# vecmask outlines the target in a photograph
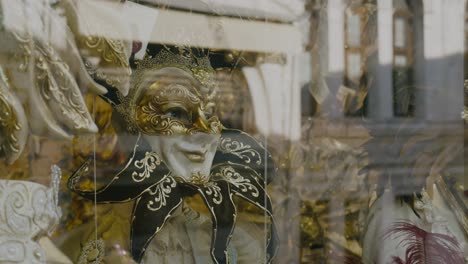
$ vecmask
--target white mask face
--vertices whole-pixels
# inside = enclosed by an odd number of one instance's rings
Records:
[[[143,135],[152,148],[152,150],[160,155],[172,172],[174,176],[179,176],[187,180],[193,175],[200,175],[204,177],[208,177],[220,138],[220,134],[211,134],[199,132],[192,135],[173,135],[169,136],[157,135]]]

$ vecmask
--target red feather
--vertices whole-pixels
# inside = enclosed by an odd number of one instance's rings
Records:
[[[464,264],[463,254],[456,239],[450,236],[442,234],[428,232],[420,228],[413,224],[402,221],[394,223],[384,234],[384,239],[387,239],[391,235],[396,235],[396,238],[400,238],[404,239],[398,244],[406,247],[405,261],[395,255],[392,259],[392,263],[397,264],[443,264],[447,263],[456,264]]]

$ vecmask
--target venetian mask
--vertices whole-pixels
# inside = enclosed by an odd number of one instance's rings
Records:
[[[176,209],[182,206],[184,198],[199,194],[210,213],[213,224],[212,243],[209,253],[214,263],[221,264],[230,263],[230,240],[235,226],[237,211],[233,196],[237,196],[262,210],[269,217],[270,227],[266,250],[267,254],[266,263],[271,263],[277,248],[277,239],[270,199],[264,187],[276,170],[272,159],[264,147],[249,135],[239,130],[224,128],[215,114],[215,87],[210,77],[210,64],[208,58],[188,57],[184,54],[173,55],[166,51],[162,51],[152,58],[149,54],[143,61],[139,61],[132,77],[132,88],[127,96],[121,96],[117,102],[109,96],[115,110],[125,121],[125,137],[129,134],[136,138],[135,144],[125,146],[133,148],[126,163],[118,169],[113,179],[100,189],[84,190],[80,184],[80,177],[89,176],[92,159],[88,159],[68,180],[68,188],[86,199],[94,200],[98,203],[115,203],[135,201],[131,219],[130,252],[136,262],[142,261],[147,247]]]
[[[206,96],[209,90],[188,73],[178,67],[167,67],[152,72],[148,72],[136,89],[134,104],[133,119],[138,130],[154,151],[164,160],[175,175],[185,180],[200,177],[206,178],[209,174],[220,136],[222,125],[214,114],[215,103]]]

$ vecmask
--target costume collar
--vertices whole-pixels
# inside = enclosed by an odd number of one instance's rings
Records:
[[[208,181],[198,182],[189,182],[174,176],[160,157],[152,151],[149,145],[142,137],[138,136],[134,149],[128,161],[105,187],[96,190],[88,191],[81,190],[78,186],[79,179],[91,171],[90,165],[92,160],[88,159],[70,178],[67,186],[82,197],[102,203],[118,203],[136,200],[132,214],[131,233],[131,253],[136,262],[140,262],[148,245],[172,214],[182,203],[184,197],[192,195],[196,193],[200,194],[209,210],[213,221],[213,228],[211,250],[211,255],[214,262],[219,264],[228,262],[227,248],[234,229],[237,213],[237,209],[233,199],[235,195],[253,204],[265,212],[269,216],[271,223],[267,248],[268,264],[273,259],[277,248],[277,236],[274,224],[271,202],[265,188],[277,172],[271,156],[262,145],[249,135],[239,130],[224,128],[213,163]]]

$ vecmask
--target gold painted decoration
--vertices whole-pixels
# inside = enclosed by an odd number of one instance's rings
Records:
[[[258,165],[262,164],[262,159],[259,153],[249,145],[242,142],[236,141],[231,138],[227,137],[222,139],[219,147],[221,151],[232,154],[240,158],[249,164],[249,163],[253,161]]]
[[[74,131],[82,131],[97,132],[97,128],[92,119],[85,104],[79,88],[69,70],[68,66],[58,55],[51,46],[47,45],[43,47],[36,45],[35,58],[35,85],[36,91],[40,96],[43,105],[47,105],[55,117],[57,121],[70,128]]]
[[[137,182],[141,182],[147,178],[149,178],[156,168],[157,166],[161,164],[161,160],[160,158],[156,153],[152,152],[146,152],[144,158],[140,160],[136,160],[134,163],[135,168],[143,171],[135,171],[132,173],[132,177],[133,181]]]
[[[220,187],[214,182],[207,182],[207,183],[203,185],[203,191],[205,195],[206,196],[211,197],[212,202],[217,205],[220,205],[223,201],[223,196],[221,191],[221,187]]]
[[[250,195],[254,197],[258,197],[259,195],[259,191],[257,187],[255,187],[254,183],[253,185],[250,179],[244,177],[231,166],[226,166],[221,169],[220,172],[214,174],[214,176],[216,176],[224,178],[242,192],[245,193],[250,192]]]
[[[132,51],[131,44],[128,40],[132,36],[128,35],[126,40],[112,38],[100,35],[91,35],[91,29],[97,27],[103,29],[124,31],[123,35],[132,33],[127,30],[127,25],[121,24],[117,26],[110,23],[121,20],[110,12],[104,13],[105,18],[103,24],[89,24],[88,14],[85,11],[92,6],[89,3],[72,0],[65,1],[61,1],[60,6],[63,7],[67,17],[69,26],[75,37],[77,45],[88,72],[94,79],[102,81],[106,84],[116,89],[122,94],[127,95],[130,85],[130,80],[132,73],[129,63],[129,59]],[[121,3],[115,3],[116,8]]]
[[[197,194],[201,197],[211,216],[213,225],[212,242],[209,254],[215,264],[229,263],[233,261],[230,242],[236,222],[237,208],[232,197],[236,196],[262,211],[268,216],[269,234],[266,245],[268,254],[266,262],[270,264],[276,253],[277,238],[274,223],[271,203],[264,186],[271,181],[276,170],[271,157],[260,143],[242,131],[224,128],[215,114],[217,85],[213,80],[214,71],[208,58],[194,49],[179,47],[173,48],[157,46],[155,51],[149,47],[143,60],[135,61],[136,67],[132,73],[131,88],[127,96],[115,90],[104,96],[114,109],[113,126],[123,130],[124,139],[134,143],[133,151],[127,152],[128,158],[127,162],[113,171],[114,177],[101,188],[82,189],[82,178],[90,179],[93,171],[89,163],[85,163],[68,179],[68,188],[85,199],[93,200],[98,203],[120,203],[133,202],[133,209],[130,216],[130,253],[136,262],[143,262],[148,245],[159,233],[173,213],[180,208],[185,199]],[[178,165],[182,167],[197,168],[190,171],[178,170]],[[219,147],[219,141],[226,138],[223,151]],[[198,146],[194,147],[195,143],[205,149],[198,151]],[[211,147],[206,149],[202,142]],[[260,159],[261,152],[265,152]]]
[[[151,148],[143,137],[139,136],[135,145],[134,151],[126,165],[120,170],[108,184],[101,188],[88,190],[81,189],[80,181],[91,174],[90,163],[84,163],[72,176],[68,181],[68,187],[85,199],[96,199],[96,203],[117,203],[134,201],[134,208],[131,215],[130,251],[134,260],[138,262],[142,261],[147,247],[158,234],[175,210],[181,207],[183,200],[193,197],[193,191],[200,195],[212,217],[213,225],[212,243],[210,254],[214,263],[231,263],[232,259],[230,255],[230,243],[237,216],[237,209],[232,197],[237,196],[268,214],[270,228],[267,243],[267,264],[271,262],[276,253],[277,240],[270,200],[264,188],[265,168],[250,164],[229,153],[224,153],[218,150],[209,177],[194,175],[188,180],[178,177],[173,177],[167,164],[155,154],[151,152]],[[222,136],[234,138],[249,145],[258,152],[263,149],[258,143],[254,145],[251,138],[241,131],[225,129]],[[142,181],[134,181],[133,177],[136,171],[141,177]],[[267,155],[268,163],[272,163],[271,156]],[[161,161],[156,167],[156,160]]]
[[[164,83],[159,82],[151,85],[141,97],[141,100],[137,103],[135,115],[136,124],[140,131],[146,134],[159,134],[163,135],[180,134],[192,134],[198,131],[206,132],[215,134],[220,132],[221,125],[217,117],[211,116],[213,112],[208,109],[211,102],[204,103],[198,94],[194,92],[195,87],[190,91],[191,87],[187,87],[180,84],[169,84],[165,87]]]
[[[202,132],[214,134],[219,134],[223,127],[215,113],[216,86],[212,78],[214,72],[207,57],[186,57],[175,54],[168,50],[164,49],[155,56],[148,55],[142,60],[137,62],[137,67],[132,76],[132,88],[127,96],[120,95],[121,102],[116,108],[126,121],[128,130],[134,133],[138,131],[145,134],[160,135],[167,135],[182,134],[191,135],[198,132]]]
[[[0,153],[6,156],[6,160],[8,164],[13,163],[20,155],[25,146],[27,138],[28,126],[26,116],[22,105],[11,89],[1,67],[0,68],[0,142]]]
[[[2,43],[17,47],[6,54],[2,54],[1,62],[16,94],[25,98],[29,124],[32,133],[36,135],[51,135],[58,138],[71,138],[73,134],[84,133],[95,133],[97,129],[83,100],[81,89],[100,94],[108,91],[93,81],[86,72],[72,35],[63,20],[52,10],[48,10],[49,14],[50,30],[56,33],[58,38],[63,39],[60,43],[52,43],[50,38],[40,35],[35,28],[25,25],[23,30],[2,31]],[[24,4],[19,2],[17,8],[25,9]]]
[[[103,37],[91,36],[81,39],[81,47],[84,46],[87,51],[85,57],[84,55],[85,65],[89,74],[98,80],[104,80],[106,84],[116,88],[124,94],[128,93],[130,83],[131,69],[128,62],[129,53],[125,51],[125,45],[123,41],[108,39]],[[98,63],[94,63],[92,59],[93,57],[97,57],[101,59]]]
[[[137,86],[146,80],[148,72],[152,72],[163,68],[172,67],[178,68],[189,74],[192,78],[200,83],[203,89],[197,92],[203,95],[208,100],[212,100],[216,94],[216,84],[213,78],[214,70],[212,67],[208,57],[198,57],[194,55],[191,55],[191,50],[185,49],[183,52],[190,54],[185,56],[175,53],[169,49],[164,49],[155,55],[147,55],[142,61],[137,61],[137,68],[132,76],[132,80],[133,86]],[[176,75],[165,75],[168,78],[181,77]]]
[[[177,184],[175,179],[172,177],[167,177],[166,179],[156,186],[155,187],[154,191],[150,189],[148,191],[154,198],[147,203],[147,208],[152,211],[156,211],[160,209],[167,204],[166,200],[170,195],[172,191],[172,189],[176,187]]]

